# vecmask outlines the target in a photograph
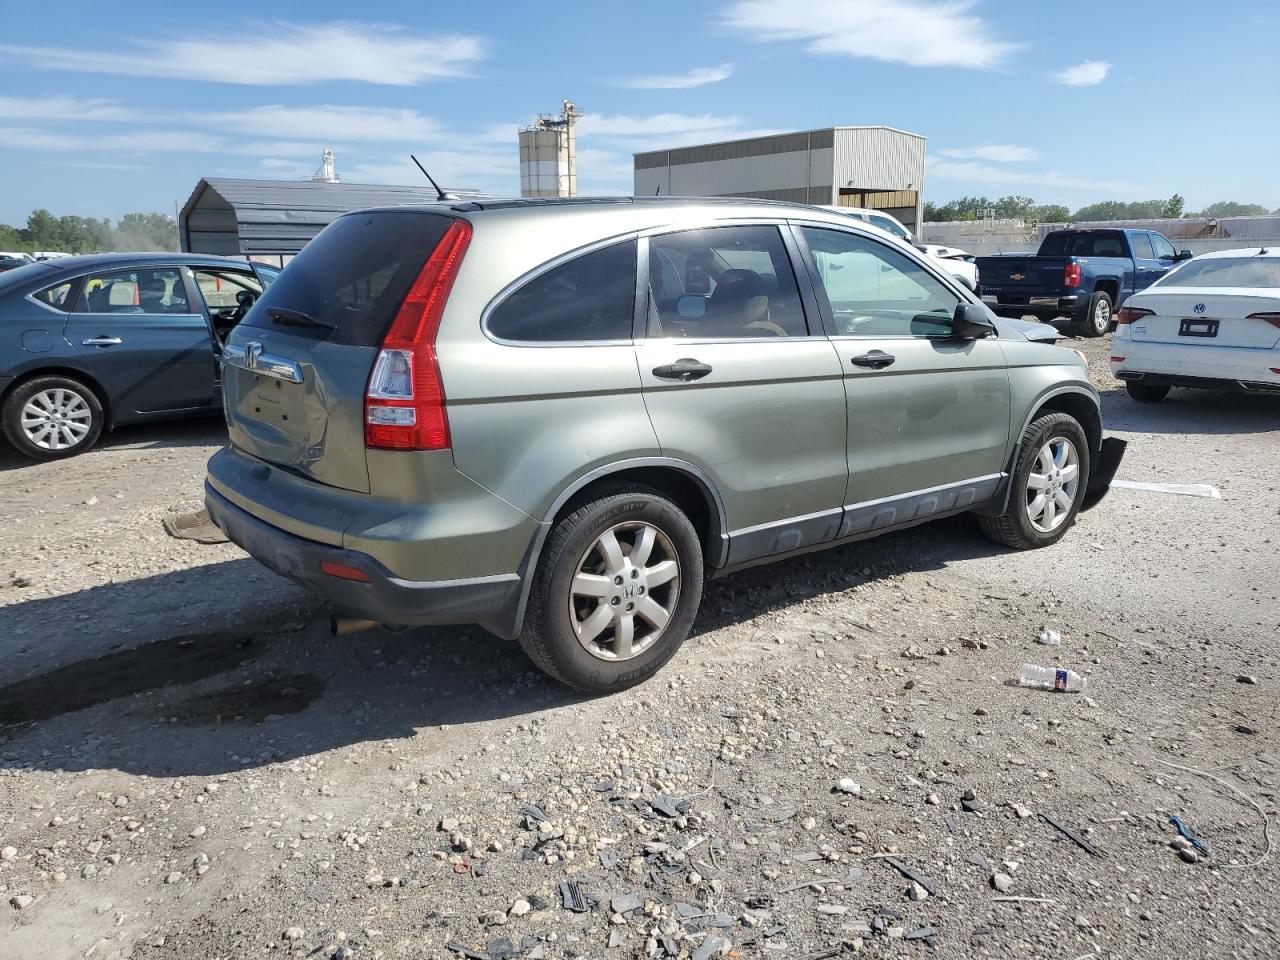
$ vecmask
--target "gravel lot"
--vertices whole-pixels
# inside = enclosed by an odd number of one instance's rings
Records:
[[[33,466],[0,449],[0,939],[9,958],[480,957],[833,957],[860,952],[887,957],[1277,957],[1280,948],[1280,851],[1273,853],[1280,765],[1276,636],[1280,635],[1280,399],[1176,392],[1159,407],[1134,404],[1105,372],[1106,343],[1078,341],[1093,359],[1109,429],[1131,441],[1121,478],[1216,485],[1221,500],[1118,489],[1052,550],[1016,555],[991,546],[965,517],[765,568],[711,584],[693,638],[657,680],[621,696],[586,700],[542,679],[514,646],[470,628],[328,637],[326,611],[234,548],[168,539],[160,518],[199,507],[204,463],[224,437],[216,422],[129,429],[73,462]],[[1090,677],[1086,695],[1049,694],[1014,685],[1020,663],[1067,664]],[[1204,847],[1179,849],[1174,814]],[[1036,642],[1045,626],[1062,634],[1057,648]]]

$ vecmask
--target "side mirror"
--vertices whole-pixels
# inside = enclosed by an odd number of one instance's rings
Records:
[[[988,317],[986,309],[978,304],[963,302],[956,307],[951,324],[952,337],[969,340],[983,339],[993,334],[995,330]]]
[[[1183,261],[1195,258],[1193,252],[1188,249],[1182,249],[1176,258],[1177,261]]]
[[[706,307],[706,298],[700,295],[683,295],[677,301],[677,313],[681,318],[694,319],[704,316]]]
[[[927,254],[927,249],[926,245],[920,243],[912,242],[912,246],[918,251],[923,254]]]

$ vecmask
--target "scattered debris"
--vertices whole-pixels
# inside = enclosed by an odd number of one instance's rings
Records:
[[[1272,843],[1269,830],[1269,817],[1263,808],[1252,798],[1230,783],[1210,773],[1190,767],[1181,765],[1168,761],[1157,759],[1162,765],[1209,779],[1228,789],[1255,809],[1262,819],[1265,847],[1261,856],[1255,861],[1249,863],[1239,864],[1227,863],[1220,866],[1227,867],[1247,867],[1258,866],[1267,860],[1272,848]]]
[[[1045,645],[1060,645],[1062,642],[1062,636],[1060,632],[1046,626],[1039,631],[1038,638],[1039,643]]]
[[[1202,842],[1191,834],[1177,815],[1170,815],[1169,822],[1173,824],[1181,837],[1189,842],[1198,850],[1203,850],[1204,846]]]
[[[1186,484],[1133,481],[1118,479],[1114,479],[1111,483],[1112,488],[1120,488],[1151,492],[1202,497],[1218,500],[1222,499],[1218,488],[1209,484]]]
[[[1087,852],[1096,857],[1103,857],[1106,855],[1101,850],[1077,831],[1065,825],[1050,813],[1041,812],[1040,817]]]
[[[560,887],[562,899],[562,906],[567,910],[578,913],[587,913],[590,909],[590,901],[577,882],[569,880],[561,882]]]
[[[938,895],[938,889],[936,884],[907,864],[893,856],[885,854],[876,854],[875,858],[880,859],[907,878],[918,884],[931,895]]]

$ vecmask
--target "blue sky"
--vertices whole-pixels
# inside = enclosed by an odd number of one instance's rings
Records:
[[[0,222],[23,222],[30,209],[112,218],[133,210],[173,212],[203,175],[300,179],[316,170],[323,146],[334,146],[344,181],[419,182],[407,154],[416,151],[439,181],[509,195],[519,192],[515,128],[570,97],[588,114],[579,127],[579,179],[583,193],[630,193],[633,151],[838,124],[887,124],[928,136],[927,199],[940,203],[966,194],[1021,194],[1074,206],[1101,199],[1144,199],[1182,193],[1192,209],[1222,198],[1280,206],[1280,108],[1274,101],[1274,62],[1280,43],[1280,2],[1273,0],[1036,3],[1014,0],[740,0],[626,3],[312,1],[287,5],[225,0],[202,6],[134,0],[112,4],[6,2],[0,42]]]

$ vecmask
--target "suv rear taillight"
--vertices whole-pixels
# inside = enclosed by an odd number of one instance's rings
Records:
[[[1079,287],[1081,280],[1081,269],[1078,263],[1067,263],[1064,268],[1064,285],[1070,288]]]
[[[450,440],[443,388],[435,346],[440,319],[462,260],[472,236],[472,227],[466,220],[455,220],[433,250],[398,310],[371,370],[365,397],[365,433],[366,447],[405,450],[436,450],[449,448]]]
[[[1261,312],[1248,315],[1247,319],[1253,319],[1262,320],[1274,326],[1280,328],[1280,312]]]
[[[1154,315],[1154,311],[1145,308],[1125,306],[1120,309],[1115,315],[1116,325],[1123,325],[1130,324],[1143,317]]]

